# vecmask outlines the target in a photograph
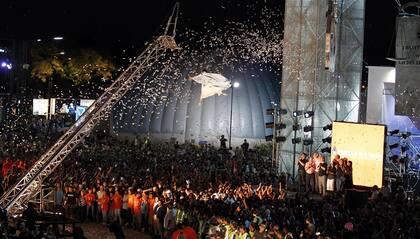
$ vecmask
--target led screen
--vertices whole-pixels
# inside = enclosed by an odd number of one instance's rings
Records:
[[[354,185],[370,187],[375,185],[382,187],[383,175],[384,145],[386,128],[384,125],[375,125],[340,122],[334,122],[332,130],[331,154],[331,158],[333,158],[338,154],[342,158],[346,157],[348,160],[352,161],[353,168],[352,175]]]

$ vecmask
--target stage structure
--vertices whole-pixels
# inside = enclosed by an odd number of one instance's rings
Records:
[[[155,39],[147,47],[133,62],[105,91],[87,110],[82,117],[77,120],[75,124],[70,127],[47,152],[43,154],[40,158],[18,182],[6,192],[3,195],[0,200],[0,207],[6,210],[11,215],[15,214],[25,208],[27,203],[37,194],[42,193],[42,183],[63,161],[68,154],[86,137],[99,122],[108,116],[114,104],[120,100],[127,91],[133,87],[135,83],[168,49],[173,50],[179,49],[174,39],[178,16],[179,8],[179,3],[176,3],[169,18],[163,35]]]
[[[296,163],[297,156],[303,151],[311,153],[328,146],[328,142],[321,140],[332,135],[330,130],[323,131],[323,127],[335,121],[357,122],[359,117],[360,85],[362,70],[365,0],[287,0],[285,10],[285,22],[283,60],[283,66],[280,108],[287,109],[288,114],[280,117],[280,121],[289,127],[280,130],[279,135],[286,137],[286,141],[277,143],[276,162],[280,172],[286,172],[295,177]],[[324,155],[329,157],[329,153]]]

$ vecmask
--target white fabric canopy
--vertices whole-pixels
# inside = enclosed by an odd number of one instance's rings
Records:
[[[227,78],[220,74],[203,72],[203,73],[191,78],[194,81],[200,84],[201,84],[201,91],[200,100],[201,100],[214,95],[225,95],[227,94],[222,92],[231,87],[231,83],[230,82]]]

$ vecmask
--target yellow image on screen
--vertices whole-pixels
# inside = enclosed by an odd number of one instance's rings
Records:
[[[352,163],[353,172],[352,170],[353,185],[371,187],[375,185],[382,188],[383,174],[384,146],[385,134],[386,129],[384,125],[373,125],[352,123],[340,122],[333,122],[332,132],[331,153],[331,158],[334,158],[338,154],[342,158],[347,157]]]

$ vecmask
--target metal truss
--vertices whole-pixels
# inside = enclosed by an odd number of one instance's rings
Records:
[[[120,100],[126,92],[132,88],[137,80],[155,63],[166,50],[170,49],[172,50],[179,49],[174,39],[175,33],[174,29],[171,36],[165,35],[159,37],[149,44],[146,48],[133,62],[105,91],[87,110],[58,140],[47,152],[43,154],[40,158],[18,182],[1,197],[0,202],[0,207],[7,210],[9,214],[14,214],[22,210],[31,199],[41,190],[43,181],[62,163],[65,158],[78,144],[83,142],[84,139],[100,121],[109,115],[114,104]],[[176,26],[179,4],[177,3],[174,8],[173,13],[168,22],[168,26]],[[166,35],[169,30],[165,30]]]
[[[285,7],[285,17],[283,57],[283,67],[280,106],[289,112],[280,119],[288,126],[280,134],[286,137],[286,141],[279,143],[277,157],[282,171],[295,176],[296,156],[303,151],[311,153],[326,145],[321,141],[331,132],[324,132],[322,128],[333,121],[346,121],[357,122],[358,118],[361,74],[362,70],[364,11],[364,0],[287,0]],[[313,111],[314,115],[308,119],[303,116],[293,117],[292,111]],[[303,127],[308,125],[312,126],[314,131],[304,132]],[[307,145],[303,144],[303,139],[312,139],[314,143]],[[301,138],[301,143],[292,144],[292,138]],[[292,130],[292,125],[301,125],[299,130]]]

